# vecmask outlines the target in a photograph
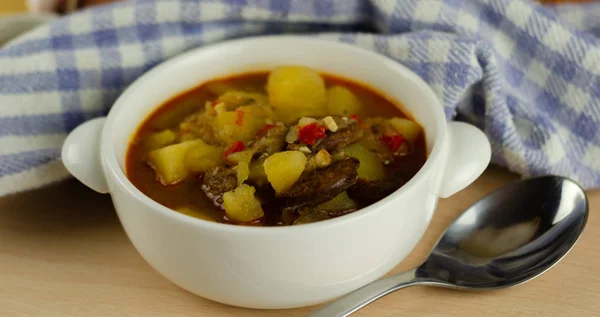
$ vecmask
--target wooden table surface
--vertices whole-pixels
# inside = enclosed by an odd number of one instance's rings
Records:
[[[194,316],[198,317],[245,316],[303,316],[315,307],[281,311],[249,310],[227,306],[209,301],[186,292],[167,281],[146,264],[129,242],[118,221],[109,196],[96,194],[76,181],[72,180],[51,187],[0,199],[0,316],[145,316]],[[559,265],[532,282],[515,288],[485,293],[472,293],[424,287],[409,288],[390,295],[358,312],[355,316],[483,316],[591,316],[600,314],[600,279],[598,268],[600,264],[600,215],[600,191],[589,192],[591,212],[586,229],[579,243]],[[463,210],[486,193],[518,177],[498,168],[490,168],[478,181],[457,195],[441,201],[435,216],[424,238],[411,254],[392,272],[399,272],[417,265],[426,256],[445,226]],[[17,12],[25,7],[21,1],[1,0],[0,12]]]
[[[26,9],[26,5],[24,0],[0,0],[0,14],[9,14],[18,13],[23,11]]]
[[[108,196],[94,193],[76,181],[72,180],[48,188],[0,199],[0,316],[145,316],[194,316],[198,317],[245,316],[303,316],[314,308],[279,311],[249,310],[222,305],[193,295],[173,285],[149,267],[132,246],[123,231]],[[466,313],[472,316],[591,316],[600,313],[600,277],[597,272],[600,265],[600,216],[600,191],[589,193],[591,212],[586,230],[576,247],[555,267],[537,279],[519,287],[499,291],[474,293],[423,287],[408,288],[390,295],[358,312],[355,316],[461,316]],[[488,192],[517,177],[498,168],[490,168],[474,184],[451,198],[442,200],[426,235],[413,252],[393,272],[399,272],[415,266],[426,256],[445,226],[464,209]]]

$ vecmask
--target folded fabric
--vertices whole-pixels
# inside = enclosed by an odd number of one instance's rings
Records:
[[[556,174],[573,178],[587,188],[600,187],[600,38],[600,3],[549,8],[526,0],[263,0],[145,1],[125,2],[80,12],[52,22],[27,33],[0,49],[0,195],[38,187],[63,179],[68,175],[60,160],[60,147],[67,133],[85,120],[104,115],[124,88],[151,67],[183,51],[217,41],[261,34],[300,33],[354,44],[384,54],[407,66],[427,81],[443,102],[448,120],[463,120],[479,126],[492,142],[493,162],[523,175]]]

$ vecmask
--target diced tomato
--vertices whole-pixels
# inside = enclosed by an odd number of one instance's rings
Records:
[[[325,137],[326,127],[322,126],[315,122],[304,126],[298,130],[298,139],[303,143],[308,145],[312,145],[317,140]]]
[[[272,124],[265,124],[261,129],[257,131],[256,136],[257,137],[261,137],[265,135],[268,131],[276,127],[276,125]]]
[[[393,133],[386,133],[380,137],[379,140],[387,146],[393,153],[397,152],[400,148],[406,141],[406,140],[401,134]]]
[[[226,158],[231,154],[242,151],[246,148],[245,147],[244,143],[240,141],[237,141],[233,143],[224,151],[223,156]]]
[[[349,116],[349,118],[355,120],[358,124],[362,124],[362,121],[357,115],[353,114]]]
[[[244,113],[243,111],[238,109],[237,111],[236,109],[236,117],[235,124],[237,124],[239,126],[243,126],[244,122]]]

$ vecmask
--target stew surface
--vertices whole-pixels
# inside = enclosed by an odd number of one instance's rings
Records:
[[[205,220],[241,225],[267,226],[294,225],[324,220],[348,214],[382,199],[402,186],[422,167],[427,157],[423,129],[403,113],[389,100],[367,87],[348,80],[318,73],[312,69],[296,66],[281,66],[270,72],[246,74],[208,82],[165,103],[142,124],[133,137],[126,159],[126,173],[131,182],[146,195],[159,203],[176,211]]]

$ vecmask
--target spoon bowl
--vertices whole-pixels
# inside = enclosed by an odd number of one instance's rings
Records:
[[[455,220],[443,234],[427,259],[418,268],[382,279],[367,285],[335,301],[309,315],[313,317],[328,316],[346,316],[385,295],[408,286],[417,285],[431,285],[466,290],[487,290],[511,287],[524,283],[542,274],[561,260],[575,245],[584,229],[589,211],[588,201],[584,190],[572,180],[557,176],[543,176],[508,184],[482,198]]]

